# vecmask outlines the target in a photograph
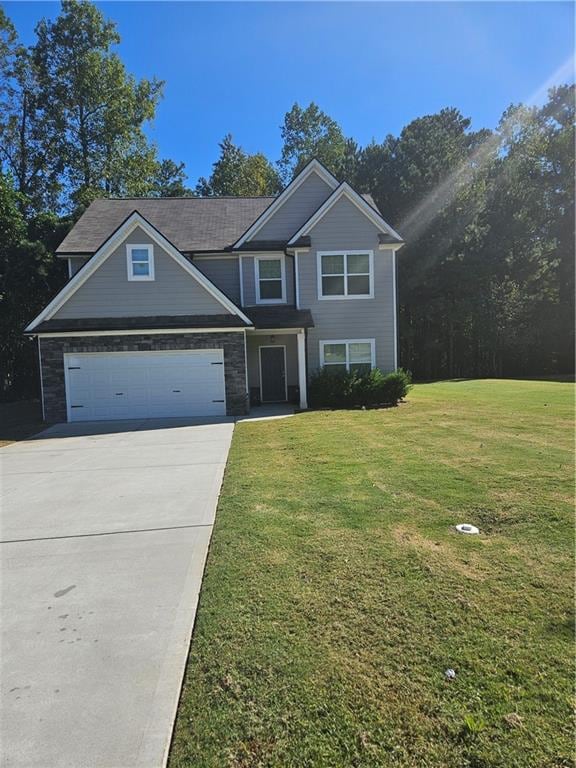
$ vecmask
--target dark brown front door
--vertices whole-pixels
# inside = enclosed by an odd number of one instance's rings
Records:
[[[261,398],[262,402],[283,402],[287,400],[286,385],[285,354],[285,346],[261,346],[260,352]]]

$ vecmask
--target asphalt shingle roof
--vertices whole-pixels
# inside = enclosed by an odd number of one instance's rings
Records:
[[[137,211],[145,218],[182,252],[189,253],[207,251],[220,252],[230,248],[262,213],[268,208],[275,197],[260,197],[167,198],[143,198],[97,199],[88,208],[62,242],[56,252],[61,255],[92,255],[128,217],[132,212]],[[246,249],[266,249],[283,250],[287,243],[281,242],[247,243]],[[374,209],[378,210],[371,195],[361,195]]]
[[[98,199],[91,204],[57,249],[58,254],[90,254],[96,251],[135,209],[181,251],[188,252],[223,250],[231,246],[273,201],[275,197],[222,197],[218,198],[156,198]]]
[[[265,329],[296,328],[306,328],[315,326],[310,310],[299,310],[292,307],[275,305],[274,307],[250,307],[244,308],[244,312],[253,322],[256,328]]]

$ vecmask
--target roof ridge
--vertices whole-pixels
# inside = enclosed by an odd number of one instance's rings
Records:
[[[100,201],[128,201],[132,200],[143,201],[161,201],[184,200],[231,200],[229,199],[238,200],[265,199],[275,199],[278,195],[261,195],[243,196],[228,195],[224,196],[175,196],[153,197],[136,196],[120,197],[101,197],[95,198],[93,202]]]

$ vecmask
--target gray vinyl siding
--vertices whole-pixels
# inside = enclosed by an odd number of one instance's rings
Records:
[[[286,301],[287,305],[295,305],[295,297],[294,274],[294,257],[286,255],[285,258],[286,286]]]
[[[167,253],[147,236],[140,228],[136,228],[54,315],[55,318],[121,317],[157,315],[192,315],[225,314],[229,311],[212,296]],[[128,281],[126,247],[127,243],[138,244],[154,244],[155,277],[154,281]]]
[[[330,195],[333,191],[330,187],[316,172],[312,172],[300,186],[274,214],[271,218],[256,234],[251,240],[257,241],[262,240],[288,240],[310,217]]]
[[[255,292],[255,275],[254,258],[250,256],[242,257],[243,298],[243,306],[250,306],[255,305],[256,301]]]
[[[242,256],[242,263],[243,282],[244,298],[244,306],[252,306],[256,305],[255,268],[255,257],[251,256]],[[284,257],[285,264],[286,294],[286,300],[285,305],[295,305],[294,272],[294,257],[286,255]],[[262,256],[280,257],[283,254],[277,253],[263,254]],[[265,305],[273,307],[273,305]]]
[[[300,306],[311,310],[316,326],[308,330],[308,369],[310,374],[320,366],[319,341],[354,339],[375,339],[376,366],[385,371],[393,370],[395,341],[394,326],[394,300],[393,259],[391,250],[378,251],[378,229],[350,201],[345,198],[336,203],[311,231],[311,248],[309,253],[299,253]],[[374,252],[374,299],[318,300],[317,252],[329,250],[357,250],[365,248]]]
[[[69,274],[71,278],[86,262],[88,258],[80,257],[74,257],[68,259],[69,267]]]
[[[287,386],[298,386],[298,365],[297,338],[296,334],[281,334],[274,336],[274,342],[272,342],[272,337],[267,335],[253,334],[248,333],[246,338],[247,344],[248,380],[250,389],[260,387],[259,354],[259,346],[286,346],[286,364]]]
[[[236,304],[240,305],[240,286],[238,258],[233,259],[225,258],[209,257],[211,258],[195,259],[193,261],[194,265],[207,277],[227,296]]]

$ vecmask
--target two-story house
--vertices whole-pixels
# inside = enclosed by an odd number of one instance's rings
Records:
[[[60,245],[56,255],[68,261],[69,282],[25,330],[38,339],[44,419],[50,422],[165,417],[195,417],[245,414],[253,404],[290,401],[307,408],[307,381],[319,367],[393,370],[397,367],[396,254],[403,239],[388,225],[370,197],[359,194],[346,183],[340,183],[315,159],[277,197],[221,198],[101,199],[92,203]]]

